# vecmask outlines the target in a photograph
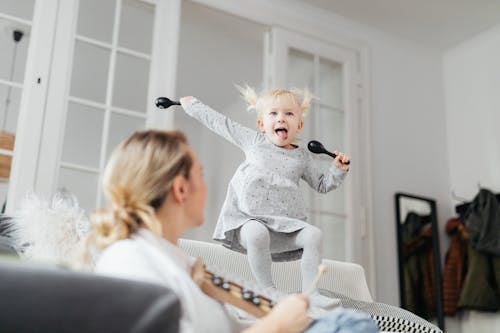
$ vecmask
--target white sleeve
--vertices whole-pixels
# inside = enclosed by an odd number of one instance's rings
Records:
[[[143,257],[132,244],[123,241],[113,245],[104,251],[97,261],[94,271],[96,274],[144,282],[148,282],[158,284],[165,286],[164,282],[157,273],[150,268],[147,262],[145,262]]]
[[[259,134],[256,130],[248,128],[232,120],[226,116],[214,110],[208,106],[195,99],[188,104],[184,110],[187,114],[196,119],[206,127],[242,149],[245,150],[251,145],[257,142],[259,138]]]
[[[318,192],[322,193],[326,193],[336,188],[341,185],[343,181],[347,174],[348,173],[332,165],[326,173],[321,170],[316,162],[310,153],[305,152],[306,157],[306,164],[305,171],[302,177],[310,186]]]

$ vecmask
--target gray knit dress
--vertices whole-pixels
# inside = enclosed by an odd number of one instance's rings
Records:
[[[307,224],[306,209],[299,186],[300,179],[306,181],[312,188],[321,193],[326,193],[338,187],[346,176],[346,172],[332,165],[326,174],[319,169],[310,152],[303,146],[298,146],[294,149],[287,149],[277,146],[270,142],[265,134],[243,126],[197,100],[193,100],[185,109],[186,113],[199,121],[205,126],[237,146],[245,153],[246,159],[237,169],[228,186],[227,194],[213,235],[213,239],[221,242],[227,247],[238,252],[247,253],[240,242],[239,230],[248,220],[256,220],[265,225],[272,232],[272,238],[280,242],[280,235],[284,233],[288,234],[303,229]],[[272,257],[274,261],[286,261],[300,258],[302,249],[288,250],[273,252]],[[286,237],[282,237],[281,241],[286,241]]]

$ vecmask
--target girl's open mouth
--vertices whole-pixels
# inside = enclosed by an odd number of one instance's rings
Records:
[[[283,128],[277,128],[275,131],[275,132],[281,139],[286,140],[288,137],[288,133],[287,129]]]

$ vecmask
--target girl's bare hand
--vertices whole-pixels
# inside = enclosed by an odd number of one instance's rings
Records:
[[[350,160],[350,157],[339,151],[335,150],[333,153],[338,156],[334,159],[334,165],[338,168],[344,171],[349,171],[349,165],[347,164]]]
[[[183,108],[184,107],[185,107],[190,104],[190,102],[195,98],[192,96],[187,96],[180,98],[180,102]]]

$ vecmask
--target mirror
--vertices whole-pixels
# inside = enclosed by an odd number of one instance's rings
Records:
[[[439,241],[436,206],[436,202],[432,199],[404,193],[396,193],[395,197],[398,253],[399,263],[399,278],[401,307],[425,319],[436,321],[438,326],[444,330],[444,322],[442,296],[441,271]]]

